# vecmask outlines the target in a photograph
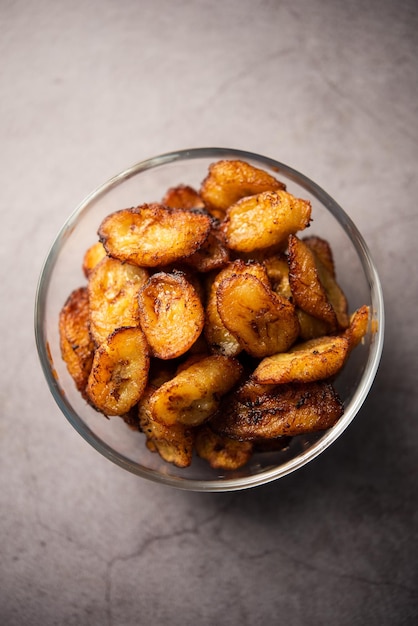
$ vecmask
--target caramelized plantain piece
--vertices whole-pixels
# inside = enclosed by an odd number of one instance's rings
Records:
[[[168,207],[178,209],[176,208],[192,210],[193,209],[204,209],[204,204],[198,192],[191,186],[182,184],[168,189],[162,200],[162,204]]]
[[[314,254],[308,246],[295,235],[290,235],[288,247],[289,278],[293,299],[296,305],[305,312],[325,322],[328,326],[330,332],[337,330],[338,326],[336,314],[328,298],[327,294],[319,276]]]
[[[211,353],[218,353],[225,356],[236,356],[241,352],[242,348],[240,344],[233,334],[225,327],[220,317],[217,306],[216,291],[212,291],[210,295],[205,310],[206,318],[204,330],[205,337]]]
[[[143,331],[138,327],[124,327],[116,330],[96,349],[86,391],[87,395],[94,407],[106,415],[110,416],[126,414],[138,402],[144,391],[147,383],[149,367],[149,361],[148,348]]]
[[[330,329],[328,324],[322,320],[314,317],[296,306],[296,313],[298,318],[300,329],[299,338],[305,341],[321,337],[328,334]]]
[[[221,397],[229,391],[237,382],[242,372],[242,367],[237,360],[219,355],[213,355],[202,359],[181,371],[172,379],[160,386],[150,397],[150,408],[153,418],[157,421],[168,426],[179,423],[191,426],[196,426],[202,423],[212,415],[218,407]]]
[[[256,382],[263,384],[274,384],[293,383],[312,382],[329,378],[337,374],[344,364],[349,346],[348,339],[342,336],[330,336],[314,339],[297,345],[287,352],[267,357],[260,362],[253,373],[253,377]]]
[[[318,257],[316,257],[316,264],[318,275],[327,295],[329,301],[335,312],[339,329],[342,330],[347,328],[349,324],[348,305],[346,297],[343,291],[337,282],[335,276],[335,272],[333,273],[326,267]]]
[[[211,227],[211,218],[205,212],[180,209],[172,209],[156,203],[142,205],[135,208],[121,210],[111,214],[103,220],[98,231],[99,237],[109,255],[122,261],[145,267],[155,267],[167,265],[189,256],[198,250],[208,237]]]
[[[294,306],[287,299],[277,295],[265,284],[256,277],[249,274],[234,275],[221,281],[217,290],[217,304],[219,314],[224,325],[237,339],[246,352],[255,357],[261,358],[265,356],[288,350],[298,337],[299,331],[299,325]]]
[[[259,278],[262,282],[269,283],[268,277],[264,265],[252,261],[246,262],[240,259],[230,263],[218,273],[210,286],[208,300],[206,306],[205,336],[208,344],[212,352],[221,354],[225,356],[236,356],[240,353],[242,349],[241,345],[233,334],[224,325],[218,311],[217,298],[217,291],[220,283],[226,278],[238,274],[251,274]]]
[[[84,255],[82,267],[84,275],[88,278],[91,272],[106,255],[106,251],[102,243],[99,241],[94,244],[88,248]]]
[[[178,467],[187,467],[191,464],[193,452],[194,436],[193,430],[182,424],[178,423],[168,426],[162,424],[156,421],[153,417],[149,407],[149,398],[156,389],[155,385],[149,385],[145,391],[138,404],[139,425],[141,430],[146,435],[146,444],[149,449],[158,453],[164,461],[171,463]]]
[[[257,383],[252,376],[251,376],[246,379],[233,391],[234,399],[243,404],[249,404],[256,403],[260,397],[273,393],[276,389],[278,385],[270,385]]]
[[[287,257],[284,253],[280,254],[281,253],[267,256],[264,261],[264,265],[272,288],[276,293],[291,300],[292,294],[289,282],[289,270]]]
[[[61,354],[69,373],[73,379],[78,390],[84,395],[90,370],[92,365],[95,346],[89,332],[89,312],[88,293],[86,287],[80,287],[71,293],[60,312],[59,319],[59,330]]]
[[[241,402],[232,394],[228,401],[222,404],[216,415],[210,420],[209,424],[214,431],[242,441],[255,441],[287,436],[294,436],[327,429],[333,426],[343,413],[343,406],[331,384],[325,381],[286,385],[281,385],[259,397],[253,402]]]
[[[333,254],[331,247],[328,241],[315,235],[311,235],[303,238],[303,241],[312,251],[315,254],[316,258],[320,260],[322,264],[335,279],[335,268]]]
[[[222,218],[227,208],[238,201],[240,198],[257,194],[266,191],[283,190],[286,188],[284,184],[266,172],[247,163],[239,160],[221,160],[209,166],[209,171],[201,186],[200,195],[209,211],[217,217]]]
[[[229,470],[235,470],[244,466],[250,459],[252,455],[253,447],[252,442],[246,441],[243,442],[215,433],[208,425],[204,424],[197,428],[195,439],[195,448],[198,456],[208,461],[209,465],[214,469]]]
[[[184,354],[194,343],[202,332],[204,325],[204,310],[199,297],[191,283],[187,281],[182,272],[174,271],[171,273],[159,272],[151,276],[141,290],[138,297],[140,324],[145,334],[153,356],[163,359],[172,359]]]
[[[309,202],[298,198],[284,191],[268,191],[252,196],[243,198],[228,208],[225,220],[222,224],[222,228],[225,234],[227,247],[238,252],[249,253],[259,250],[275,248],[286,248],[288,236],[309,226],[311,215],[311,206]]]
[[[184,260],[186,264],[191,266],[199,272],[206,273],[214,270],[218,270],[226,266],[229,261],[230,257],[229,249],[226,247],[223,235],[217,228],[213,227],[209,234],[207,239],[199,249],[193,254]]]
[[[102,342],[117,328],[124,326],[139,326],[138,293],[148,278],[147,270],[106,256],[90,273],[88,284],[90,315],[90,330],[93,338],[98,345]]]
[[[343,334],[347,339],[349,343],[349,353],[363,340],[367,333],[369,327],[370,315],[370,307],[366,305],[363,305],[352,314],[350,318],[349,326]]]

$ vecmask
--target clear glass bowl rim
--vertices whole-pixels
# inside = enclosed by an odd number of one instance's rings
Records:
[[[369,392],[377,373],[383,348],[384,336],[384,305],[382,288],[376,267],[365,240],[349,216],[331,196],[308,177],[286,164],[256,153],[230,148],[208,147],[181,150],[165,153],[135,164],[110,179],[87,196],[70,215],[58,233],[43,263],[36,291],[34,316],[36,345],[42,369],[50,390],[59,408],[74,428],[88,443],[105,457],[126,470],[141,477],[179,489],[203,492],[222,492],[240,490],[265,484],[285,476],[307,464],[319,455],[337,439],[352,421],[360,409]],[[377,329],[370,347],[367,364],[361,380],[343,417],[312,446],[303,453],[281,465],[254,475],[232,479],[198,480],[166,475],[137,464],[116,451],[95,435],[75,412],[62,394],[52,368],[48,352],[44,314],[50,280],[63,241],[88,205],[122,182],[144,171],[179,161],[202,158],[251,160],[277,171],[304,188],[320,201],[340,224],[346,232],[358,254],[370,287],[371,302],[377,324]]]

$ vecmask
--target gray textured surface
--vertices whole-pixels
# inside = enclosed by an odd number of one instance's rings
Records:
[[[387,626],[416,624],[418,619],[417,418],[417,308],[418,86],[418,18],[416,1],[248,0],[231,2],[111,1],[70,2],[2,0],[0,6],[1,275],[0,446],[0,622],[5,625],[172,625],[321,624]],[[132,163],[171,149],[217,144],[263,153],[301,170],[331,193],[353,218],[365,236],[381,274],[387,309],[386,347],[378,377],[365,406],[343,437],[318,459],[292,476],[263,488],[232,494],[193,494],[163,488],[126,473],[91,449],[62,417],[43,380],[34,346],[32,316],[36,283],[45,254],[65,218],[89,191]]]

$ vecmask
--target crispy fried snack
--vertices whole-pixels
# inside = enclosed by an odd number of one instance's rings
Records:
[[[138,404],[138,410],[140,429],[146,436],[146,446],[152,451],[158,452],[162,459],[179,467],[187,467],[191,464],[193,452],[194,438],[194,431],[183,424],[179,423],[167,426],[156,421],[153,417],[149,407],[149,399],[151,395],[157,388],[149,384]]]
[[[328,298],[325,288],[320,279],[314,254],[308,246],[295,235],[290,235],[288,246],[289,280],[294,301],[297,306],[310,315],[323,321],[327,324],[330,332],[337,330],[338,326],[336,314]]]
[[[274,245],[277,249],[286,248],[289,235],[304,229],[309,225],[311,216],[311,206],[309,201],[299,199],[285,191],[268,191],[252,196],[243,198],[228,208],[225,220],[222,224],[222,228],[225,234],[228,247],[236,251],[246,253],[258,250],[271,249]]]
[[[97,345],[104,341],[116,329],[123,326],[139,326],[138,293],[147,280],[149,275],[147,270],[106,256],[89,274],[88,286],[90,317],[90,331]]]
[[[204,203],[196,190],[190,186],[186,185],[178,185],[167,190],[167,191],[162,200],[162,204],[168,207],[178,209],[176,208],[192,210],[193,209],[204,209]]]
[[[297,339],[299,332],[299,324],[293,304],[286,299],[276,294],[265,284],[256,277],[248,274],[234,275],[221,281],[217,290],[217,305],[219,314],[224,325],[236,338],[242,347],[251,355],[259,358],[287,350]]]
[[[208,461],[210,466],[215,469],[230,470],[235,470],[241,468],[250,460],[253,450],[253,443],[248,441],[243,442],[215,433],[208,425],[204,424],[196,429],[195,448],[198,456]]]
[[[94,350],[95,346],[89,332],[89,312],[88,293],[86,287],[80,287],[71,293],[60,312],[59,321],[60,348],[62,357],[66,364],[68,371],[73,379],[78,390],[84,395],[93,360]]]
[[[169,264],[189,256],[198,250],[208,237],[211,227],[211,218],[203,212],[180,209],[172,209],[156,203],[142,205],[135,208],[121,210],[113,213],[103,220],[98,231],[99,237],[109,255],[125,262],[144,267],[156,267]]]
[[[62,355],[75,384],[86,400],[107,416],[118,415],[133,429],[144,433],[146,447],[177,467],[189,467],[194,451],[213,468],[221,471],[236,470],[248,462],[252,454],[283,450],[295,436],[329,428],[343,415],[343,406],[331,383],[344,366],[352,350],[374,329],[370,307],[362,306],[349,318],[347,299],[338,283],[331,244],[316,235],[298,237],[311,223],[311,203],[287,192],[284,184],[265,171],[239,160],[222,160],[212,164],[199,190],[184,184],[169,188],[159,203],[144,204],[111,213],[99,224],[99,241],[86,251],[81,265],[88,284],[72,293],[59,314],[59,332]]]
[[[264,358],[258,365],[253,373],[253,377],[256,382],[263,384],[276,384],[312,382],[334,377],[344,365],[349,347],[349,342],[347,338],[342,336],[329,336],[315,339],[299,344],[287,352]]]
[[[332,249],[328,241],[315,235],[311,235],[302,239],[303,241],[312,251],[329,273],[335,278],[335,267]]]
[[[89,399],[95,408],[109,416],[122,415],[128,412],[140,399],[145,389],[147,383],[149,367],[149,361],[148,348],[144,334],[140,328],[124,327],[116,330],[96,349],[86,391]]]
[[[356,310],[351,316],[349,326],[344,333],[344,336],[348,339],[349,345],[349,353],[360,343],[361,343],[367,333],[370,321],[370,307],[364,305]]]
[[[289,270],[287,256],[283,253],[275,253],[277,254],[268,255],[263,262],[266,269],[269,281],[273,290],[280,295],[289,299],[291,299],[292,295],[289,282]]]
[[[191,283],[187,281],[183,273],[174,271],[170,273],[164,272],[159,272],[151,276],[140,291],[138,296],[140,324],[145,334],[153,356],[163,359],[172,359],[184,354],[196,341],[204,327],[204,310],[198,295]]]
[[[230,258],[230,252],[225,243],[223,234],[214,225],[209,234],[207,239],[197,251],[183,261],[188,265],[192,267],[197,271],[202,273],[206,273],[214,270],[218,270],[226,266]]]
[[[102,243],[99,241],[94,244],[88,248],[84,255],[82,267],[84,275],[88,278],[91,272],[106,255],[106,251]]]
[[[217,300],[217,291],[220,284],[224,279],[234,275],[251,274],[255,276],[264,283],[269,284],[268,277],[264,265],[252,261],[246,262],[240,259],[229,264],[218,273],[212,282],[209,290],[209,294],[206,306],[206,320],[204,332],[209,347],[212,352],[221,354],[225,356],[237,356],[243,348],[237,339],[225,326],[219,314]]]
[[[179,423],[189,426],[197,426],[209,418],[219,406],[220,398],[228,392],[237,382],[242,372],[242,367],[236,359],[217,355],[213,355],[202,359],[181,371],[173,378],[159,387],[150,397],[149,404],[152,416],[158,422],[168,426]]]
[[[323,285],[329,301],[335,312],[339,329],[343,329],[347,328],[349,324],[348,307],[346,296],[336,281],[335,272],[330,270],[327,266],[323,264],[320,258],[314,253],[319,279]]]
[[[329,325],[324,321],[314,317],[296,306],[296,313],[298,318],[300,329],[299,338],[304,341],[322,337],[328,334],[329,330]]]
[[[217,217],[222,218],[227,208],[236,202],[241,198],[257,194],[266,191],[285,190],[285,185],[264,171],[240,160],[222,160],[215,163],[210,166],[208,175],[202,183],[200,190],[200,195],[209,211]]]
[[[294,436],[306,433],[327,429],[333,426],[343,413],[343,407],[336,393],[331,384],[325,381],[300,384],[282,385],[261,395],[253,402],[248,401],[243,403],[232,395],[228,402],[223,403],[221,409],[209,422],[212,429],[216,432],[243,441],[256,441],[262,439],[269,439],[284,436]]]

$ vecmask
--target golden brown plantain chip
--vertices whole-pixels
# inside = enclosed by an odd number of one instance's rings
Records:
[[[150,398],[150,409],[154,419],[159,422],[169,426],[176,423],[181,423],[190,426],[196,426],[202,423],[212,415],[218,407],[221,397],[229,391],[237,382],[242,372],[242,367],[237,360],[219,355],[214,355],[202,359],[181,371],[173,378],[159,387]]]
[[[291,289],[294,302],[298,307],[307,313],[325,322],[329,328],[329,332],[333,332],[337,329],[338,325],[336,314],[328,298],[325,288],[320,279],[314,254],[308,246],[295,235],[290,235],[288,247],[289,279]]]
[[[325,267],[330,274],[335,278],[335,268],[333,254],[331,247],[328,241],[315,235],[310,235],[312,236],[304,237],[302,240],[312,251]]]
[[[264,265],[257,262],[251,261],[246,262],[240,259],[238,259],[229,264],[216,275],[209,288],[209,294],[205,310],[206,314],[206,319],[204,332],[209,347],[212,352],[221,354],[225,356],[236,356],[241,352],[242,347],[234,335],[230,333],[223,323],[218,311],[217,298],[217,290],[221,281],[230,276],[237,274],[251,274],[258,277],[262,282],[269,283],[268,277]]]
[[[105,257],[90,273],[88,285],[90,316],[90,331],[97,345],[104,341],[116,329],[123,326],[139,326],[138,292],[148,278],[148,270],[109,257]]]
[[[176,208],[185,209],[200,209],[204,208],[204,204],[198,192],[192,187],[188,185],[178,185],[167,190],[167,191],[162,200],[162,204],[168,207],[178,209]]]
[[[222,217],[228,207],[235,203],[241,198],[257,194],[265,191],[284,190],[286,185],[266,172],[247,163],[240,160],[221,160],[209,166],[209,171],[201,186],[200,195],[208,209],[217,217]]]
[[[253,373],[253,377],[256,382],[263,384],[274,384],[293,383],[312,382],[329,378],[335,376],[344,365],[349,347],[348,339],[342,336],[330,336],[311,340],[297,345],[287,352],[264,358],[258,365]]]
[[[212,429],[219,433],[244,441],[275,438],[283,436],[294,436],[327,429],[333,426],[343,413],[343,406],[331,384],[325,381],[317,382],[277,386],[274,390],[260,396],[253,402],[240,402],[233,394],[220,408],[216,415],[209,422]]]
[[[163,359],[172,359],[184,354],[197,340],[204,327],[204,310],[199,297],[191,283],[187,281],[183,273],[174,271],[170,273],[164,272],[159,272],[151,276],[140,291],[138,298],[140,324],[145,334],[153,356]]]
[[[370,319],[370,307],[366,305],[363,305],[352,314],[350,318],[349,326],[344,333],[344,336],[348,339],[349,345],[349,352],[351,352],[356,346],[362,342],[368,331]]]
[[[206,240],[211,229],[211,219],[205,212],[180,209],[172,209],[159,204],[145,204],[134,208],[121,210],[111,214],[103,220],[98,231],[99,237],[109,255],[122,261],[145,267],[156,267],[170,264],[189,256],[198,250]]]
[[[293,304],[286,299],[276,294],[264,283],[255,276],[248,274],[230,276],[221,281],[217,290],[217,304],[220,317],[224,325],[236,338],[242,347],[251,355],[259,358],[287,350],[297,339],[299,332],[299,325]]]
[[[59,331],[61,355],[66,364],[68,371],[73,379],[78,390],[84,395],[93,360],[95,345],[91,337],[89,330],[89,310],[88,293],[86,287],[80,287],[71,293],[60,312],[59,319]]]
[[[321,337],[328,334],[330,331],[330,326],[324,321],[314,317],[296,306],[296,313],[298,318],[300,329],[299,336],[301,340],[305,341]]]
[[[233,250],[245,253],[264,249],[269,250],[273,247],[280,249],[286,247],[289,235],[304,229],[309,226],[311,215],[311,207],[310,202],[297,198],[283,190],[265,192],[252,196],[243,198],[228,208],[225,220],[222,224],[222,229],[225,234],[227,246]]]
[[[178,467],[187,467],[191,464],[193,452],[194,436],[193,430],[182,424],[178,423],[168,426],[162,424],[156,421],[153,417],[149,407],[149,398],[156,389],[155,385],[149,385],[139,401],[138,406],[139,423],[141,431],[145,433],[147,447],[152,451],[158,452],[158,453],[164,461],[171,463]]]
[[[224,267],[228,264],[230,257],[229,249],[226,247],[223,235],[217,228],[213,227],[209,234],[207,239],[197,251],[184,260],[186,264],[192,266],[197,272],[206,273],[214,270],[218,270]]]
[[[124,327],[116,330],[96,349],[86,391],[89,399],[95,408],[107,415],[124,415],[138,402],[144,391],[148,380],[149,362],[148,348],[144,333],[139,327],[134,328]]]
[[[215,433],[208,425],[204,424],[196,429],[195,444],[196,453],[202,458],[208,461],[209,465],[214,469],[231,470],[235,470],[244,466],[250,459],[252,455],[253,447],[252,442],[247,441],[243,442]]]
[[[102,243],[99,241],[94,244],[88,248],[84,255],[82,267],[84,275],[88,278],[91,272],[106,255],[106,251]]]

